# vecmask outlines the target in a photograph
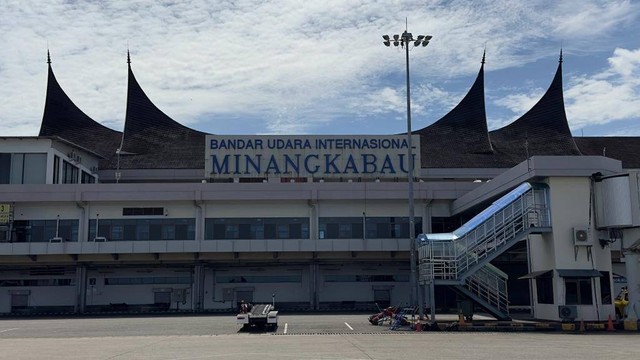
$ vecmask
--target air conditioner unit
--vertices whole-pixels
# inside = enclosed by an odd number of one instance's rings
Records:
[[[591,246],[593,245],[593,241],[589,234],[588,230],[585,228],[573,228],[573,232],[574,244],[576,246]]]
[[[65,240],[63,238],[59,237],[54,237],[49,240],[50,243],[61,243]]]
[[[560,305],[559,307],[558,305],[558,310],[559,318],[563,321],[574,321],[577,317],[577,307],[572,305]]]
[[[107,242],[108,240],[107,238],[102,236],[97,236],[99,237],[95,237],[94,240],[96,242]]]

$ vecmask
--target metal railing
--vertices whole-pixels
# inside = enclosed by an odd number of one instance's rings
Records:
[[[501,271],[490,264],[489,263],[465,279],[465,287],[481,300],[496,308],[499,311],[508,315],[508,303],[507,280],[506,274],[502,273]]]
[[[507,276],[489,263],[490,259],[509,248],[513,242],[530,229],[536,227],[551,227],[550,216],[547,201],[547,188],[538,189],[527,183],[524,183],[495,202],[482,212],[451,234],[425,235],[418,248],[419,256],[419,279],[421,283],[428,284],[432,282],[445,281],[464,283],[465,287],[482,300],[508,314],[507,285]]]

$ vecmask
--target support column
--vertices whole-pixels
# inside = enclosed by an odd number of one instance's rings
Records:
[[[627,287],[629,299],[629,303],[626,309],[627,317],[627,321],[638,321],[638,313],[640,313],[640,281],[639,266],[638,262],[640,258],[640,253],[625,252],[625,262],[627,281]]]
[[[314,261],[309,264],[309,282],[310,292],[309,290],[310,298],[310,306],[312,310],[319,310],[318,291],[318,263]]]
[[[423,223],[423,233],[427,233],[427,234],[432,232],[432,209],[431,204],[432,200],[429,199],[425,201],[423,217],[422,221]],[[433,279],[432,279],[429,285],[428,292],[428,301],[430,312],[429,316],[431,322],[435,322],[436,318],[435,293],[435,283]]]
[[[200,312],[204,310],[204,284],[205,268],[203,264],[197,263],[194,267],[193,274],[194,272],[193,285],[193,291],[192,289],[193,297],[193,311]]]
[[[87,277],[87,271],[85,265],[77,265],[75,278],[76,282],[76,291],[74,305],[74,313],[85,313],[86,301]]]

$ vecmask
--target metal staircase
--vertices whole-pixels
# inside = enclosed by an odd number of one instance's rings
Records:
[[[490,206],[452,233],[444,234],[421,234],[418,239],[419,265],[419,277],[421,284],[451,285],[501,320],[509,319],[507,283],[508,276],[489,262],[507,250],[514,244],[526,238],[528,234],[550,232],[551,226],[548,204],[548,193],[546,185],[535,185],[524,183],[496,201]]]

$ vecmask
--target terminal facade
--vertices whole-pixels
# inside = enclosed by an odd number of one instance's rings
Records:
[[[468,299],[497,318],[509,318],[514,311],[525,311],[540,319],[604,320],[615,314],[613,300],[623,285],[630,288],[629,318],[637,318],[633,304],[638,302],[639,201],[640,137],[572,137],[565,114],[562,89],[562,58],[547,91],[536,105],[512,124],[488,132],[484,103],[484,59],[477,78],[458,105],[435,123],[412,133],[414,212],[413,229],[408,214],[408,143],[406,135],[242,136],[206,134],[179,124],[156,107],[138,84],[129,61],[126,120],[123,132],[104,127],[77,108],[58,83],[49,60],[47,94],[39,136],[0,137],[0,313],[135,311],[232,311],[242,299],[254,303],[274,301],[280,310],[361,310],[408,304],[411,291],[410,241],[417,241],[419,289],[427,294],[433,283],[435,303],[424,301],[442,312],[455,308],[457,300]]]

